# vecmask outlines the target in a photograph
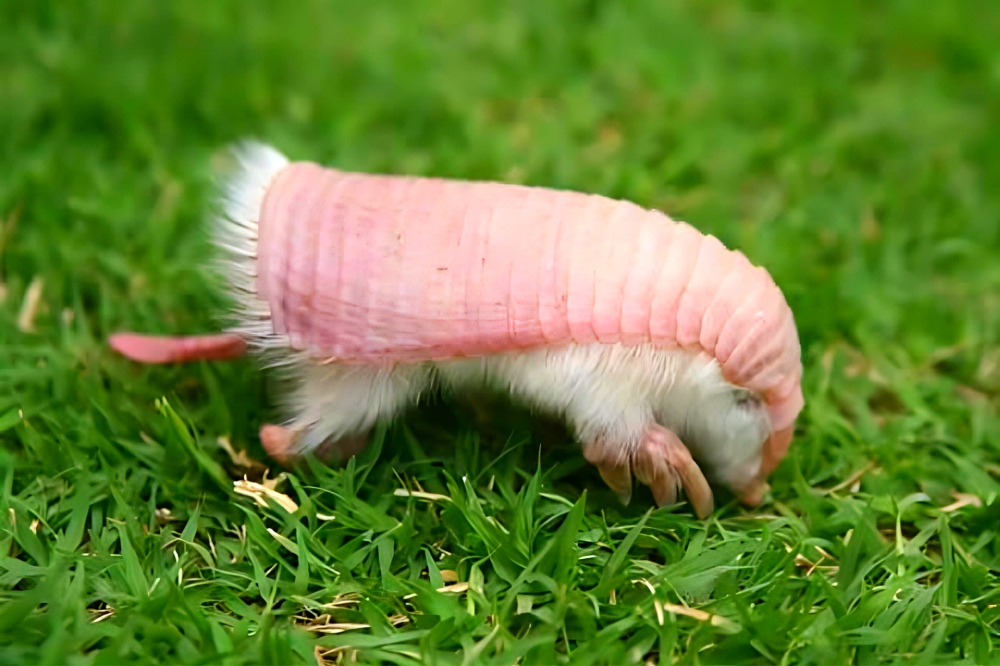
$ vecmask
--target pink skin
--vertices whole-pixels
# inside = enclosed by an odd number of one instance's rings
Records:
[[[781,292],[764,270],[690,226],[629,203],[571,192],[489,183],[346,173],[307,163],[291,163],[278,173],[265,194],[258,223],[256,296],[267,305],[275,336],[265,344],[303,352],[316,359],[363,365],[434,361],[569,343],[645,344],[711,354],[720,362],[726,380],[762,395],[773,424],[760,473],[736,490],[748,504],[758,504],[767,487],[765,479],[788,450],[794,422],[802,406],[800,348],[794,320]],[[711,511],[711,491],[683,443],[670,431],[654,423],[625,469],[609,452],[621,452],[623,442],[583,442],[587,459],[596,464],[611,487],[623,492],[629,474],[652,486],[658,501],[675,497],[678,485],[684,487],[699,514]],[[168,340],[124,334],[111,339],[115,349],[137,360],[160,363],[198,358],[229,358],[239,349],[236,340],[222,336]],[[298,435],[287,427],[268,425],[260,434],[268,453],[280,460],[293,455]]]
[[[290,428],[266,423],[261,429],[259,434],[262,444],[269,455],[282,465],[288,465],[294,461],[294,457],[290,455],[295,442],[295,434]]]
[[[221,334],[185,337],[181,336],[152,336],[123,332],[112,335],[109,339],[110,346],[116,351],[133,360],[148,364],[160,364],[179,363],[196,360],[223,360],[238,357],[246,353],[247,347],[244,339],[232,334]]]
[[[271,424],[265,424],[261,429],[259,435],[265,451],[282,466],[290,466],[302,457],[295,448],[300,434],[292,428]],[[342,462],[361,452],[367,444],[367,433],[363,433],[339,440],[335,442],[328,442],[315,453],[318,458],[327,462],[338,461]]]
[[[280,172],[265,197],[260,223],[258,292],[269,304],[276,330],[293,336],[293,348],[347,363],[415,362],[520,349],[562,342],[620,342],[627,330],[631,341],[717,352],[703,344],[720,341],[732,318],[704,320],[709,306],[737,313],[745,292],[741,289],[720,290],[722,284],[759,283],[759,271],[742,257],[684,223],[673,224],[662,214],[622,202],[570,192],[489,183],[350,174],[296,162]],[[734,351],[745,356],[772,342],[763,363],[798,367],[798,339],[781,291],[771,281],[748,313],[762,318],[743,321],[730,333],[737,338],[752,331],[756,337],[719,358],[724,363]],[[660,261],[634,262],[634,253],[620,251],[624,239],[637,238],[668,249]],[[754,379],[743,362],[729,368],[747,385]],[[321,206],[303,204],[304,200],[326,202]],[[395,193],[378,199],[374,192]],[[627,301],[625,295],[652,305]],[[319,252],[320,266],[311,257]]]

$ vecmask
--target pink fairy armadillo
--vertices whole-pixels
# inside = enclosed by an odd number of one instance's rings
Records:
[[[273,148],[251,143],[238,150],[241,167],[225,193],[225,216],[215,229],[217,243],[229,254],[228,280],[239,301],[238,324],[231,333],[189,338],[156,338],[123,332],[110,341],[121,354],[150,363],[235,356],[248,345],[287,366],[297,380],[289,401],[294,413],[288,424],[263,426],[260,439],[269,453],[282,462],[329,444],[346,456],[356,451],[377,419],[391,417],[434,384],[500,386],[533,406],[564,416],[604,480],[627,503],[634,478],[650,487],[658,504],[673,503],[681,486],[700,517],[713,512],[713,495],[706,478],[728,486],[747,504],[756,505],[768,487],[764,481],[787,451],[802,404],[800,346],[791,310],[769,274],[715,239],[661,213],[600,196],[513,185],[350,173],[288,160]]]

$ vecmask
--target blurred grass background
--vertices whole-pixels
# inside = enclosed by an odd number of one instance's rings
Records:
[[[998,662],[1000,418],[1000,5],[994,2],[591,1],[259,2],[8,2],[0,3],[0,660],[4,663],[719,663]],[[741,249],[772,272],[796,313],[804,348],[807,404],[793,452],[776,474],[767,504],[753,512],[728,503],[702,524],[682,508],[651,511],[647,494],[623,510],[564,436],[520,412],[504,413],[485,431],[445,398],[383,430],[371,450],[346,469],[310,469],[290,476],[277,487],[297,503],[295,511],[232,493],[232,479],[260,480],[264,457],[254,433],[273,414],[273,386],[249,362],[143,369],[109,354],[103,338],[117,328],[186,333],[215,330],[224,301],[204,267],[210,256],[204,224],[222,148],[249,135],[275,144],[291,155],[349,169],[501,180],[596,192],[662,209]],[[17,323],[32,282],[42,291],[37,315]],[[225,454],[219,436],[259,463]],[[406,487],[432,493],[426,500],[394,493]]]

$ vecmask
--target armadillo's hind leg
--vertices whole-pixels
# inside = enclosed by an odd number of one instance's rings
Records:
[[[632,455],[632,470],[639,481],[649,486],[658,505],[662,506],[676,502],[679,489],[683,489],[698,516],[703,519],[714,511],[713,494],[708,482],[686,447],[672,431],[655,423],[647,428],[640,446]]]
[[[318,459],[328,463],[343,462],[363,451],[368,442],[368,431],[338,438],[328,437],[319,445],[314,448],[310,446],[308,440],[311,432],[320,432],[314,428],[286,425],[266,424],[261,428],[259,436],[265,451],[280,464],[286,466],[312,452]]]
[[[362,451],[367,444],[369,430],[380,420],[393,417],[430,385],[431,375],[429,369],[421,366],[400,366],[392,368],[378,368],[329,364],[304,363],[297,370],[296,385],[285,400],[294,417],[284,425],[269,424],[262,427],[260,437],[265,450],[281,464],[286,465],[311,453],[328,462],[343,462]]]

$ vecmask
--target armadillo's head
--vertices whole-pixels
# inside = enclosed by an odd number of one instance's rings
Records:
[[[778,431],[773,431],[771,410],[762,398],[752,391],[732,385],[718,377],[713,381],[704,380],[698,384],[702,394],[690,403],[685,412],[681,437],[690,448],[707,478],[728,488],[737,495],[744,504],[755,506],[759,504],[768,488],[766,478],[777,466],[786,453],[792,437],[793,427],[788,426]]]
[[[716,482],[724,484],[738,493],[747,480],[757,475],[762,463],[764,444],[770,432],[769,418],[759,398],[749,391],[724,385],[704,397],[698,409],[691,410],[686,425],[686,439],[693,450],[706,476]]]

